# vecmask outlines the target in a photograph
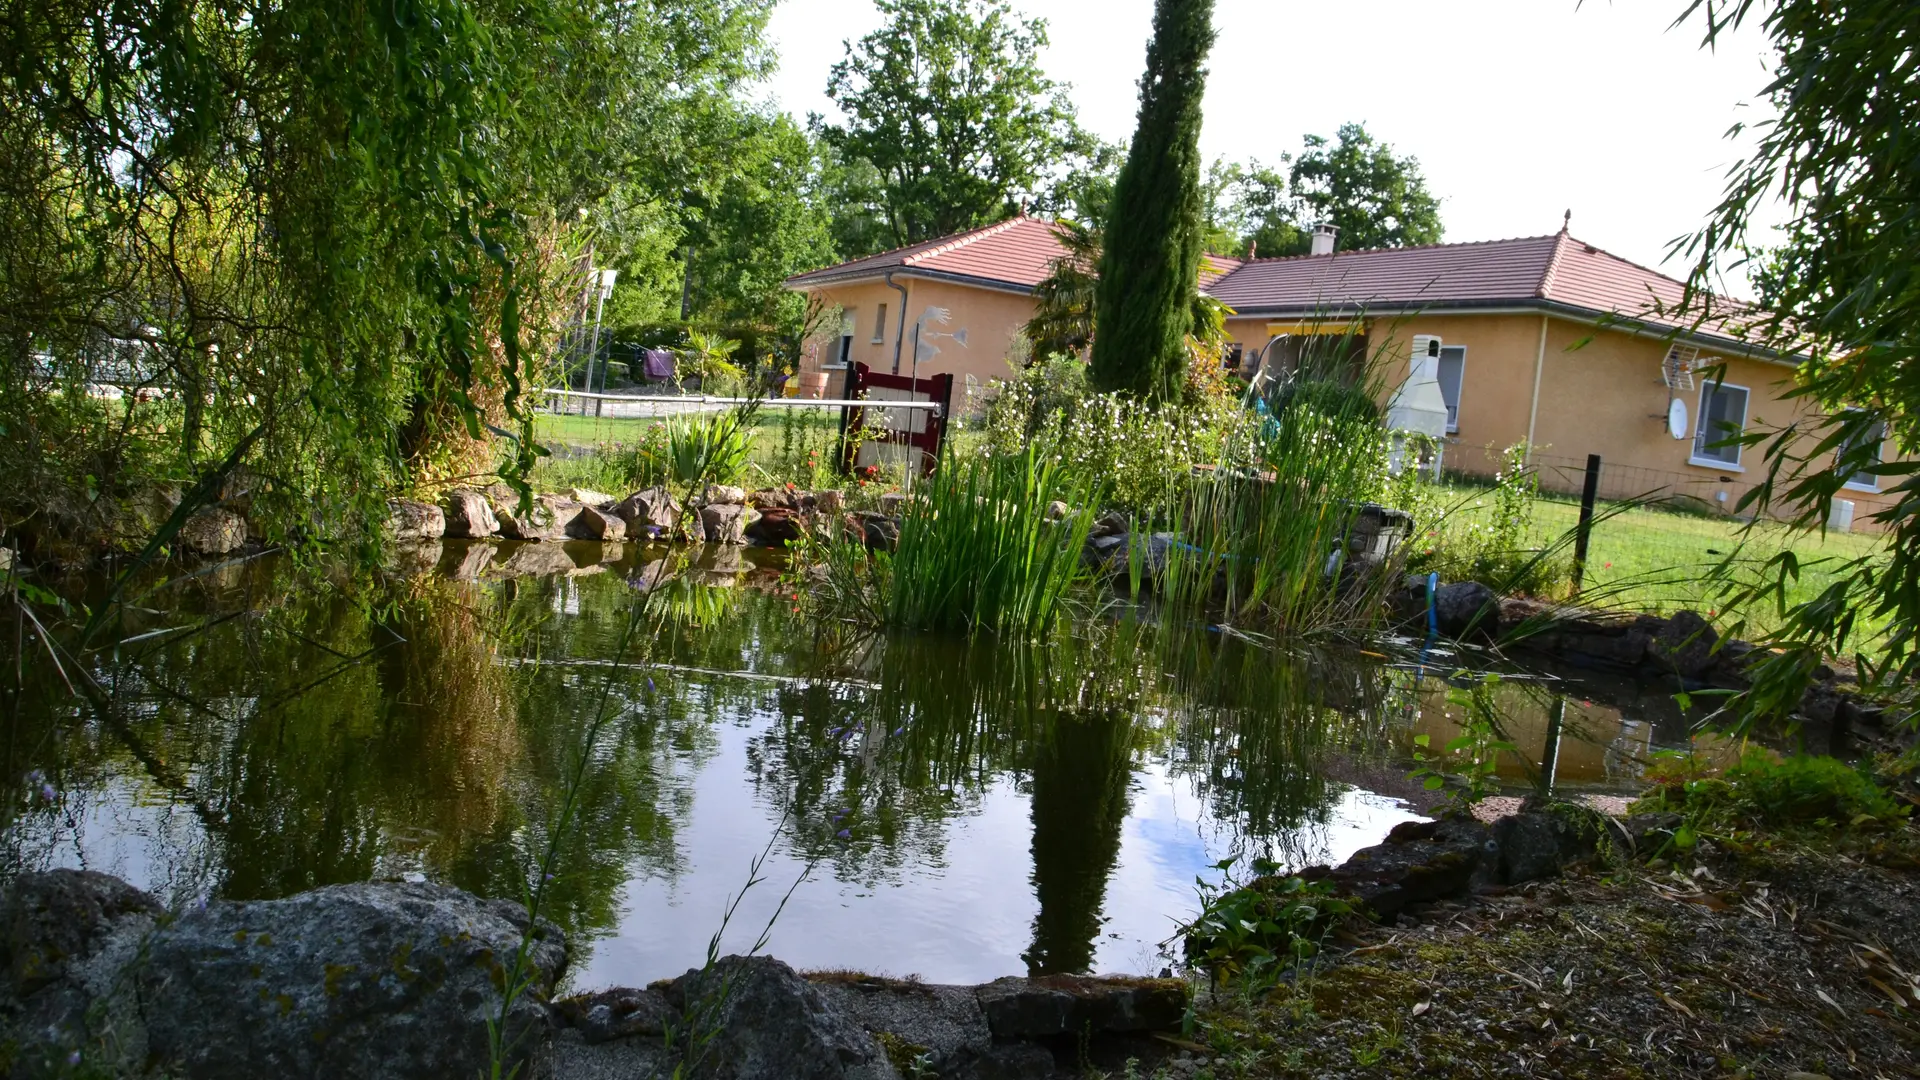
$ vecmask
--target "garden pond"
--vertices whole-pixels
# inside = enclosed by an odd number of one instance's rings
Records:
[[[1416,734],[1446,743],[1474,693],[1519,752],[1501,757],[1500,781],[1515,792],[1550,782],[1561,792],[1629,790],[1654,749],[1685,740],[1687,726],[1664,691],[1509,674],[1494,684],[1458,673],[1490,661],[1412,642],[1282,648],[1223,627],[1096,611],[1039,642],[873,635],[809,611],[805,585],[770,556],[717,548],[673,570],[660,549],[546,545],[532,574],[501,573],[540,548],[447,544],[438,566],[355,597],[270,556],[131,587],[112,646],[58,661],[23,635],[21,690],[10,695],[0,840],[13,871],[80,866],[116,874],[180,907],[208,897],[271,898],[338,881],[421,878],[517,900],[550,845],[555,853],[547,913],[574,937],[573,986],[637,985],[696,966],[738,896],[721,950],[746,951],[769,925],[764,949],[801,968],[851,969],[963,983],[1028,972],[1155,973],[1172,961],[1168,939],[1197,906],[1196,878],[1217,882],[1222,859],[1264,857],[1290,867],[1340,860],[1433,805],[1409,774]],[[548,834],[569,789],[575,789],[575,827]],[[597,716],[604,718],[577,787],[569,781]],[[643,630],[620,648],[634,605],[650,596]],[[69,689],[90,676],[97,694]]]

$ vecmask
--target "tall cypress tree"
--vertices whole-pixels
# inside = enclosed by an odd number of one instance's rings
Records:
[[[1136,133],[1113,194],[1098,285],[1091,373],[1096,386],[1162,401],[1178,398],[1183,384],[1185,349],[1202,250],[1199,138],[1205,78],[1203,63],[1214,38],[1211,20],[1214,0],[1157,0],[1146,70],[1140,84],[1140,105]]]

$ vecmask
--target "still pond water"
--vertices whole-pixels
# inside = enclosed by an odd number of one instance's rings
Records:
[[[448,545],[438,568],[356,603],[267,558],[144,592],[92,669],[110,696],[83,703],[44,654],[31,654],[4,748],[6,867],[88,867],[120,875],[178,906],[206,897],[270,898],[337,881],[423,877],[494,896],[519,897],[597,716],[605,717],[578,790],[577,827],[560,835],[550,913],[576,941],[572,986],[636,985],[695,966],[763,851],[758,877],[726,927],[723,949],[746,950],[788,894],[765,949],[801,968],[846,968],[964,982],[1032,971],[1155,972],[1169,962],[1165,943],[1220,859],[1264,855],[1290,866],[1339,860],[1417,814],[1406,774],[1413,735],[1450,738],[1462,707],[1447,694],[1460,658],[1406,643],[1377,650],[1281,650],[1213,626],[1149,626],[1105,614],[1036,644],[872,635],[795,612],[795,585],[729,551],[663,576],[658,552],[573,545],[505,549]],[[1501,764],[1509,786],[1605,791],[1629,786],[1654,748],[1684,737],[1684,724],[1660,693],[1518,677],[1483,693],[1521,754]],[[619,648],[636,600],[651,591],[647,627]]]

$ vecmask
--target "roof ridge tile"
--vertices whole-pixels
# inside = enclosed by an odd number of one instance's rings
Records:
[[[1458,241],[1396,247],[1379,247],[1367,249],[1343,249],[1334,251],[1331,256],[1306,254],[1264,257],[1240,260],[1243,266],[1247,266],[1314,259],[1361,255],[1425,251],[1446,248],[1484,247],[1499,244],[1507,244],[1552,239],[1547,235],[1513,237],[1474,241]]]
[[[1534,295],[1541,299],[1549,299],[1565,245],[1572,240],[1564,230],[1555,236],[1555,242]]]

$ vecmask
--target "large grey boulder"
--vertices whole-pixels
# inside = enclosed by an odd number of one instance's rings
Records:
[[[752,512],[740,503],[714,503],[702,507],[699,512],[700,538],[708,543],[740,546],[746,543],[745,529],[752,519]]]
[[[1410,905],[1465,894],[1477,878],[1496,866],[1500,850],[1486,826],[1470,818],[1450,817],[1426,822],[1404,822],[1392,829],[1383,843],[1359,850],[1338,868],[1309,867],[1300,874],[1304,879],[1331,881],[1337,893],[1357,899],[1372,916],[1388,922]]]
[[[526,512],[522,512],[516,502],[495,502],[494,509],[499,521],[500,535],[510,539],[526,541],[556,541],[565,539],[569,524],[582,508],[580,504],[552,495],[535,496]]]
[[[870,550],[895,550],[899,544],[901,524],[899,519],[871,511],[856,511],[847,518],[849,523],[858,534],[860,540]]]
[[[567,526],[567,535],[575,539],[593,541],[621,541],[627,536],[627,527],[624,521],[610,511],[603,511],[591,505],[583,505]]]
[[[385,525],[386,536],[394,540],[434,540],[442,537],[446,530],[446,519],[440,507],[422,501],[409,499],[396,499],[388,501],[388,516]]]
[[[747,501],[747,492],[738,486],[709,483],[704,490],[704,502],[709,505],[745,505]]]
[[[499,531],[499,521],[491,505],[482,493],[469,489],[456,489],[447,494],[443,507],[446,538],[478,538],[491,537]]]
[[[1110,979],[1061,974],[1029,978],[1005,977],[977,988],[978,1001],[992,1035],[1002,1039],[1023,1039],[1090,1032],[1129,1033],[1178,1028],[1187,1009],[1187,983],[1174,979]]]
[[[0,970],[4,970],[8,995],[27,997],[69,976],[72,967],[87,958],[117,923],[131,916],[154,917],[162,910],[153,897],[117,878],[96,871],[63,869],[18,875],[0,900]]]
[[[326,887],[281,900],[213,903],[154,932],[136,976],[152,1062],[167,1074],[200,1078],[467,1077],[487,1075],[490,1061],[488,1023],[500,1017],[503,987],[511,978],[525,923],[523,910],[506,901],[486,901],[452,888],[426,884],[370,883]],[[525,1073],[549,1036],[545,997],[565,964],[565,949],[558,929],[545,922],[535,928],[525,971],[530,984],[510,1009],[503,1034]]]
[[[1434,594],[1434,611],[1439,630],[1448,636],[1457,637],[1470,632],[1486,634],[1498,629],[1498,598],[1491,588],[1481,582],[1465,581],[1442,585]]]
[[[555,1003],[555,1011],[561,1022],[579,1031],[585,1043],[594,1044],[637,1035],[663,1037],[677,1018],[664,995],[653,989],[616,988],[575,996]]]
[[[628,536],[637,538],[645,536],[650,530],[670,530],[678,524],[681,514],[681,503],[663,486],[656,486],[632,494],[614,505],[611,512],[626,523]]]
[[[999,986],[944,985],[868,977],[851,978],[832,973],[811,980],[830,1006],[867,1031],[888,1036],[890,1058],[898,1067],[905,1062],[915,1063],[928,1074],[947,1080],[1048,1080],[1056,1074],[1054,1056],[1041,1044],[1017,1040],[996,1042],[981,1001]]]
[[[1135,534],[1122,534],[1123,544],[1109,551],[1107,566],[1119,574],[1131,574],[1133,567],[1137,562],[1144,580],[1150,582],[1158,580],[1166,570],[1174,548],[1179,542],[1178,537],[1171,533],[1156,533],[1147,535]]]
[[[755,519],[746,528],[744,533],[745,539],[756,546],[773,547],[783,547],[800,542],[804,536],[804,520],[797,512],[780,508],[769,508],[760,511]]]
[[[712,1035],[699,1051],[690,1075],[710,1080],[894,1080],[898,1075],[877,1040],[828,1005],[818,990],[781,961],[768,957],[728,956],[707,970],[693,969],[664,988],[665,998],[682,1019],[678,1022],[689,1036]]]
[[[118,502],[118,518],[115,529],[118,539],[128,544],[143,543],[152,537],[179,506],[182,496],[179,486],[171,484],[159,484],[137,490]]]
[[[248,537],[247,520],[236,511],[218,506],[206,506],[196,511],[185,520],[176,536],[178,543],[190,551],[203,555],[224,555],[238,549],[246,543]]]
[[[1715,663],[1715,647],[1718,642],[1717,632],[1704,617],[1690,610],[1682,610],[1675,613],[1655,635],[1647,650],[1650,659],[1664,666],[1669,666],[1682,677],[1696,677]]]
[[[1499,851],[1495,874],[1500,885],[1514,885],[1555,876],[1567,865],[1593,855],[1601,843],[1609,838],[1607,821],[1595,811],[1573,804],[1555,805],[1529,797],[1519,812],[1497,820],[1490,831]]]
[[[21,1077],[73,1075],[70,1055],[80,1053],[85,1064],[104,1073],[132,1071],[145,1053],[144,1033],[131,991],[118,974],[138,957],[140,944],[162,910],[154,898],[118,879],[98,872],[65,869],[17,875],[0,896],[0,1045],[10,1046],[10,1076]]]

